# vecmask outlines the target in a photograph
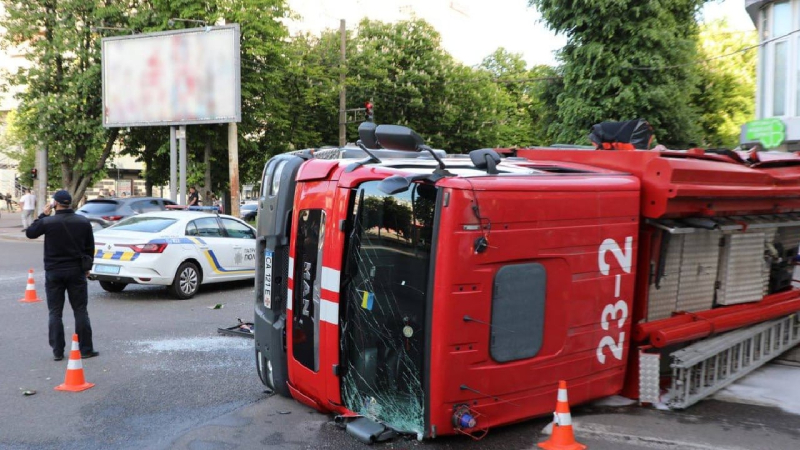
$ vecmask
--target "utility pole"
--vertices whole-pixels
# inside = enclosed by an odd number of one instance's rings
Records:
[[[340,19],[340,50],[341,54],[340,61],[340,85],[339,108],[339,146],[343,147],[346,143],[346,89],[345,85],[346,77],[346,34],[345,19]]]
[[[177,178],[177,162],[178,158],[177,153],[176,130],[176,126],[171,126],[170,129],[170,200],[177,203],[177,187],[178,183]]]
[[[235,217],[239,217],[239,181],[238,158],[238,127],[236,122],[230,122],[228,128],[228,140],[229,162],[230,194],[231,204],[227,212]]]
[[[35,161],[36,159],[35,167],[37,167],[37,179],[34,180],[33,187],[36,191],[36,211],[35,216],[42,212],[48,199],[48,163],[47,147],[45,143],[40,141],[36,153]],[[77,198],[73,201],[77,204]]]
[[[187,197],[187,166],[188,162],[187,149],[187,145],[186,126],[182,125],[177,129],[177,134],[179,153],[179,174],[180,182],[179,205],[186,205]]]

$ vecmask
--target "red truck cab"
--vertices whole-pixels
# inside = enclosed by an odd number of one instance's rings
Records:
[[[578,403],[618,393],[623,389],[631,331],[640,210],[640,181],[636,176],[570,162],[519,164],[500,160],[494,151],[478,150],[468,158],[446,158],[425,147],[418,135],[404,127],[382,125],[362,133],[361,147],[278,155],[265,165],[259,206],[259,267],[256,292],[256,358],[259,375],[268,386],[318,410],[346,417],[364,416],[348,425],[348,431],[368,443],[398,432],[424,438],[457,433],[479,435],[490,427],[552,413],[558,380],[569,380],[571,402]],[[358,161],[347,157],[348,152],[367,157]]]

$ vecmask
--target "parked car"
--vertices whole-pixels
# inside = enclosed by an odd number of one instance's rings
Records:
[[[242,220],[249,221],[255,220],[257,214],[257,210],[258,206],[257,203],[247,203],[240,206],[240,217]]]
[[[89,219],[92,224],[94,230],[105,228],[125,218],[141,213],[166,210],[166,205],[176,205],[171,200],[155,197],[131,197],[127,198],[100,198],[87,201],[84,205],[77,209],[76,214],[84,215]]]
[[[201,284],[236,280],[253,279],[255,271],[255,229],[241,220],[230,216],[196,211],[166,211],[140,214],[127,218],[108,228],[95,232],[95,263],[90,273],[90,279],[98,280],[102,288],[109,292],[120,292],[130,283],[167,286],[172,295],[180,299],[187,299],[195,295]]]

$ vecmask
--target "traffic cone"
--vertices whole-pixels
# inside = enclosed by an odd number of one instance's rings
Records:
[[[538,444],[538,447],[548,450],[583,450],[587,448],[586,446],[577,442],[574,437],[572,423],[567,394],[567,390],[566,381],[560,380],[555,413],[551,436],[547,441]]]
[[[38,302],[42,301],[38,296],[35,289],[33,274],[33,269],[29,269],[27,284],[24,298],[18,301],[27,303]]]
[[[82,365],[78,338],[77,334],[73,334],[71,350],[64,383],[54,388],[55,390],[77,392],[88,389],[94,386],[94,384],[85,381]]]

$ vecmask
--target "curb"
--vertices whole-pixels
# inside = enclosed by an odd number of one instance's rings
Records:
[[[638,445],[645,449],[664,450],[747,450],[746,448],[740,447],[723,446],[700,443],[694,443],[680,440],[668,439],[652,436],[642,436],[621,432],[613,427],[598,424],[576,423],[578,438],[597,438],[609,443],[614,442],[631,445]]]

